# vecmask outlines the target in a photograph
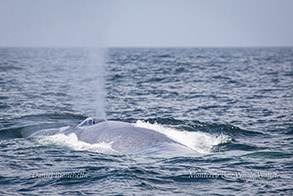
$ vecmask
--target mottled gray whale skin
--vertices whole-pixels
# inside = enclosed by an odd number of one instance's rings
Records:
[[[126,153],[143,154],[175,154],[179,155],[184,154],[191,154],[196,152],[193,150],[169,138],[163,134],[158,132],[154,130],[138,127],[128,123],[116,121],[105,121],[97,123],[92,118],[88,118],[76,127],[72,128],[53,130],[42,130],[34,133],[30,135],[30,137],[39,136],[47,136],[54,135],[60,133],[67,135],[74,133],[78,138],[78,140],[91,144],[101,143],[103,142],[112,144],[112,149],[119,153],[128,154]]]

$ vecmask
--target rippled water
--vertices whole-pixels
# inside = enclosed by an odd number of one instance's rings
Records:
[[[17,195],[79,195],[83,194],[118,195],[219,195],[259,194],[268,195],[292,195],[292,177],[293,83],[293,48],[110,48],[105,54],[105,64],[100,51],[91,49],[67,48],[0,48],[0,194]],[[154,129],[198,152],[195,156],[160,156],[128,155],[113,153],[110,146],[103,144],[91,145],[79,141],[73,136],[57,136],[34,138],[23,138],[27,134],[49,128],[58,128],[66,126],[75,126],[86,118],[92,116],[128,122],[138,126]]]

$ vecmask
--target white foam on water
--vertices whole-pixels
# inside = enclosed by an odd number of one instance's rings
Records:
[[[83,151],[88,151],[102,153],[113,154],[117,154],[117,152],[111,148],[112,143],[106,143],[104,142],[95,144],[91,144],[81,141],[79,141],[77,136],[73,133],[66,135],[65,135],[61,133],[55,135],[49,136],[38,136],[37,138],[37,142],[43,145],[56,145],[65,146],[70,148],[74,150]]]
[[[198,132],[183,131],[168,127],[158,124],[157,123],[153,124],[139,120],[133,124],[138,127],[140,127],[154,130],[159,132],[174,140],[179,143],[184,145],[202,154],[211,153],[214,146],[225,143],[229,142],[231,139],[230,137],[222,134],[218,136],[213,135],[211,134],[198,131]]]

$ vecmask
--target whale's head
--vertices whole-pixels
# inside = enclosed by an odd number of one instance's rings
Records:
[[[92,125],[94,125],[100,122],[105,121],[105,120],[93,118],[91,117],[89,117],[87,118],[78,125],[77,127],[94,126]]]

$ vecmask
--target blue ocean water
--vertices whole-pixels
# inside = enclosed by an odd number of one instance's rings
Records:
[[[293,48],[110,48],[102,54],[99,50],[76,48],[0,48],[0,195],[175,195],[292,195],[293,129]],[[34,138],[25,138],[24,135],[45,129],[76,125],[86,118],[93,116],[126,122],[158,131],[198,152],[195,156],[150,156],[112,153],[109,146],[103,144],[91,145],[78,141],[75,137],[57,136]]]

